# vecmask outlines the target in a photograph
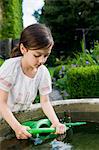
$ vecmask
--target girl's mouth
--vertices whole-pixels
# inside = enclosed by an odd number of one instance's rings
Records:
[[[42,65],[35,65],[36,68],[38,68]]]

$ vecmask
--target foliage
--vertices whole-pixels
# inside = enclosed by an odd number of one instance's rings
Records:
[[[22,19],[22,0],[3,0],[2,3],[2,14],[3,18],[1,24],[0,22],[1,26],[0,39],[4,39],[11,38],[16,39],[14,38],[19,38],[19,36],[23,26],[22,23],[23,22]]]
[[[67,92],[68,83],[67,85],[68,79],[67,75],[70,69],[71,70],[76,68],[78,71],[80,67],[84,67],[83,68],[94,66],[92,67],[98,66],[99,62],[99,43],[96,43],[95,48],[90,50],[91,51],[86,50],[86,53],[84,52],[79,53],[74,55],[75,57],[76,58],[72,58],[68,57],[64,63],[62,61],[62,65],[60,65],[56,67],[55,67],[53,75],[53,81],[54,87],[59,87],[57,88],[61,90],[61,94],[63,95],[63,99],[67,98],[68,94],[70,94],[69,92],[67,95],[68,90]],[[88,71],[86,68],[86,72],[89,72],[89,68]],[[70,82],[73,82],[73,78],[71,79],[72,81]],[[89,78],[90,82],[92,81]],[[87,84],[87,80],[86,78],[86,82]],[[81,83],[80,86],[82,87]],[[98,89],[97,86],[96,89]],[[74,86],[75,88],[75,85]]]
[[[93,50],[92,48],[90,51],[92,57],[99,66],[99,42],[96,42]]]
[[[69,65],[60,65],[56,67],[55,66],[52,80],[53,82],[53,87],[58,88],[59,91],[60,89],[60,92],[64,100],[66,98],[68,94],[67,95],[66,88],[66,76],[67,72],[70,67]]]
[[[53,76],[55,68],[53,67],[48,67],[48,69],[52,78],[53,78]]]
[[[99,26],[99,18],[98,20],[99,14],[99,2],[98,4],[96,0],[87,0],[89,1],[83,0],[53,0],[49,1],[45,1],[45,4],[42,10],[42,14],[40,18],[40,22],[42,22],[46,24],[51,28],[55,43],[55,44],[54,48],[56,52],[56,55],[59,59],[61,55],[64,55],[66,56],[64,57],[70,56],[72,52],[77,51],[75,50],[81,51],[80,41],[82,40],[83,36],[83,29],[85,29],[86,43],[88,49],[89,49],[92,41],[95,40],[99,39],[98,29],[97,29]],[[61,54],[60,51],[63,51],[63,53]]]
[[[90,49],[88,52],[88,50],[84,51],[84,49],[82,52],[74,54],[75,57],[73,58],[68,57],[67,60],[67,64],[68,64],[74,67],[81,66],[85,66],[98,65],[99,63],[99,43],[97,43],[96,42],[95,47],[94,49]]]
[[[47,63],[47,65],[51,67],[55,66],[56,60],[56,58],[54,52],[52,50],[52,52],[46,63]]]
[[[99,66],[93,65],[94,66],[79,67],[75,68],[71,68],[67,73],[67,91],[69,95],[69,98],[84,98],[89,97],[87,98],[92,97],[99,97]]]
[[[89,52],[89,51],[86,50],[86,53],[80,52],[82,53],[75,54],[75,58],[71,60],[67,59],[69,60],[66,61],[74,67],[83,66],[89,66],[97,64],[97,63],[92,57]]]
[[[3,63],[4,61],[1,57],[0,60],[0,67]]]
[[[36,103],[40,103],[40,97],[38,92],[37,95],[33,103],[35,104]]]
[[[53,78],[55,78],[55,80],[63,78],[66,73],[67,69],[68,71],[68,66],[64,65],[60,65],[56,67],[55,67],[53,75]]]
[[[41,11],[41,9],[37,9],[39,10],[35,10],[33,14],[32,14],[35,18],[37,21],[38,22],[39,22]]]

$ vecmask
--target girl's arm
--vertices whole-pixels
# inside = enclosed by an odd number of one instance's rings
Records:
[[[28,129],[26,127],[21,125],[14,116],[10,109],[9,108],[7,104],[8,94],[8,93],[2,90],[0,90],[0,113],[4,120],[6,120],[6,121],[11,127],[15,132],[16,133],[16,137],[19,139],[26,139],[32,135],[30,134],[26,131]]]
[[[58,118],[49,100],[49,96],[48,95],[44,96],[40,95],[40,102],[43,110],[46,116],[48,117],[51,122],[53,127],[56,127],[56,133],[60,134],[64,134],[62,133],[66,132],[66,126],[64,124],[60,123]]]

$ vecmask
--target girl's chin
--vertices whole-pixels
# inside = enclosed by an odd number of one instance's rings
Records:
[[[35,69],[38,69],[41,65],[35,65],[31,68]]]

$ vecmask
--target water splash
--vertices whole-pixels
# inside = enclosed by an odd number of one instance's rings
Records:
[[[73,147],[71,147],[73,146],[68,143],[65,143],[61,141],[60,141],[55,140],[51,142],[51,146],[52,146],[51,150],[72,150]]]

